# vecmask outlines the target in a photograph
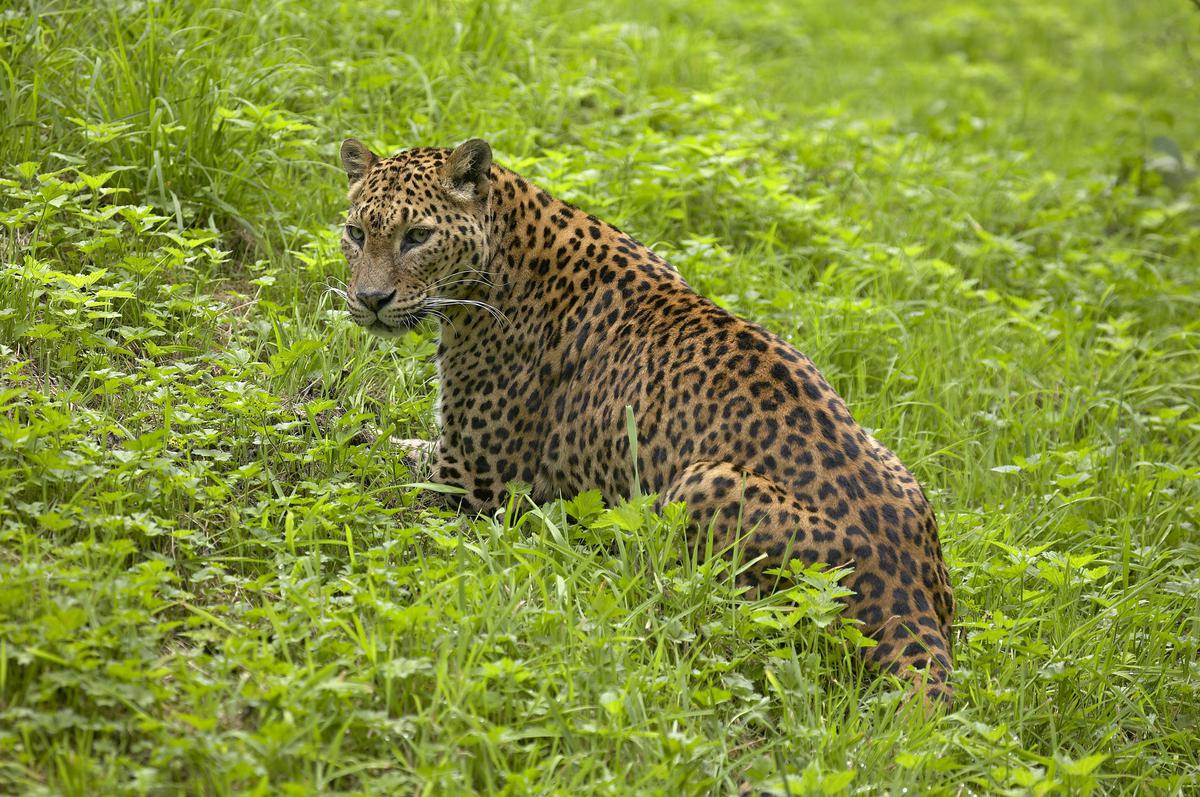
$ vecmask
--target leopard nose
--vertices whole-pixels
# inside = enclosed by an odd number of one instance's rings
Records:
[[[355,292],[355,296],[359,302],[372,311],[377,312],[389,303],[395,297],[396,293],[395,289],[389,291],[369,290],[360,289]]]

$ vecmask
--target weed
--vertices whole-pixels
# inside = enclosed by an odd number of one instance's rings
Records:
[[[906,2],[585,2],[420,0],[410,3],[29,2],[0,9],[0,352],[0,792],[30,794],[284,793],[726,794],[745,777],[776,793],[1192,793],[1200,773],[1200,537],[1200,329],[1197,64],[1186,44],[1200,26],[1189,3]],[[679,507],[655,515],[648,495],[607,507],[592,492],[537,507],[520,484],[494,516],[460,517],[422,508],[419,483],[388,439],[433,434],[434,329],[383,342],[348,324],[336,293],[346,277],[335,230],[345,199],[335,148],[349,134],[384,150],[488,137],[501,161],[651,244],[714,300],[783,334],[812,356],[862,421],[912,465],[936,508],[960,609],[954,713],[930,720],[902,710],[896,683],[862,676],[853,652],[867,642],[837,612],[841,571],[796,570],[787,592],[752,604],[737,598],[726,560],[695,561],[682,543]]]

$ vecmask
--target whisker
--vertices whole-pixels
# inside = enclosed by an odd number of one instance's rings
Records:
[[[436,290],[440,288],[449,288],[471,282],[478,284],[485,284],[490,287],[492,283],[485,280],[473,280],[469,277],[462,277],[461,280],[457,280],[450,282],[440,282],[432,284],[428,289],[432,290]]]
[[[427,293],[433,293],[439,290],[450,289],[461,285],[474,284],[485,286],[493,290],[507,288],[508,282],[497,283],[493,275],[482,269],[465,269],[446,275],[430,283],[426,288]],[[468,276],[456,279],[462,275],[472,275],[480,278],[476,279]]]
[[[473,283],[490,287],[494,287],[492,283],[484,280],[466,279],[461,279],[453,282],[429,286],[428,291],[444,291],[459,286]]]
[[[454,305],[473,306],[483,309],[489,313],[496,321],[507,325],[511,325],[511,321],[501,311],[489,304],[480,301],[460,299],[431,298],[426,301],[433,306],[450,306]]]
[[[444,286],[455,278],[461,275],[478,275],[486,277],[488,275],[483,270],[477,269],[463,269],[444,276],[435,281],[428,286],[428,290],[435,290]],[[491,284],[490,280],[479,280],[483,284]]]
[[[450,326],[453,331],[458,332],[456,327],[447,315],[437,310],[431,310],[428,311],[429,315],[434,317]]]

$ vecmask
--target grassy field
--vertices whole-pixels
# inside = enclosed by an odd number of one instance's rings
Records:
[[[775,794],[1200,794],[1200,283],[1200,9],[1185,0],[982,0],[831,3],[809,0],[517,2],[490,0],[337,3],[17,2],[0,7],[0,573],[0,794],[732,794],[744,778]],[[678,516],[654,517],[643,500],[605,509],[591,495],[539,508],[518,490],[496,516],[471,518],[429,511],[387,437],[432,434],[435,328],[384,342],[351,325],[333,292],[348,277],[337,244],[345,199],[336,146],[351,134],[384,151],[485,136],[503,162],[655,247],[708,296],[786,336],[814,358],[860,419],[913,468],[937,510],[959,608],[954,712],[929,719],[901,710],[897,683],[864,676],[837,627],[835,578],[814,577],[796,604],[739,602],[721,565],[682,561]]]

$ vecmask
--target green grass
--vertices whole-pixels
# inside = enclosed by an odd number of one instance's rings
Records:
[[[1200,181],[1192,179],[1200,146],[1200,10],[1185,0],[841,3],[812,0],[513,2],[313,3],[16,3],[0,16],[0,482],[0,794],[732,794],[741,778],[790,793],[1193,794],[1200,774]],[[336,244],[345,188],[335,149],[350,134],[384,151],[485,136],[501,161],[656,247],[708,296],[786,336],[815,359],[861,420],[915,469],[937,510],[960,609],[954,713],[929,720],[901,710],[897,683],[863,676],[836,628],[834,578],[812,574],[792,603],[737,601],[722,564],[680,561],[679,517],[655,518],[641,501],[605,510],[593,498],[536,508],[519,491],[495,517],[465,518],[428,511],[387,437],[431,434],[434,329],[383,342],[352,327],[330,289],[348,277]]]

